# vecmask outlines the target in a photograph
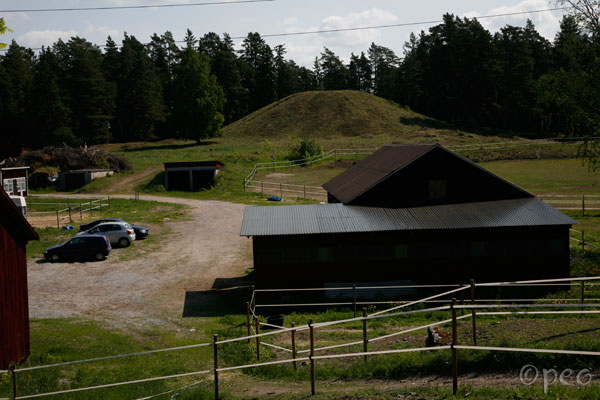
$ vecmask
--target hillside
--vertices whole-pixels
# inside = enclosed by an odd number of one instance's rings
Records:
[[[289,136],[312,136],[322,138],[385,135],[408,139],[413,135],[422,137],[422,131],[429,128],[445,130],[453,127],[401,107],[385,99],[364,92],[344,90],[346,91],[313,91],[294,94],[261,109],[223,128],[225,137],[240,137],[281,138]]]

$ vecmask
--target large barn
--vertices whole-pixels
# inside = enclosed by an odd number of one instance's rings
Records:
[[[39,240],[39,237],[4,190],[0,187],[0,305],[0,365],[0,369],[7,369],[11,362],[19,363],[25,360],[29,355],[30,348],[27,274],[26,245],[29,240]]]
[[[471,279],[481,282],[563,277],[569,277],[569,228],[577,222],[539,200],[535,196],[439,145],[387,145],[322,186],[328,191],[329,204],[259,207],[246,207],[241,234],[253,238],[255,286],[259,288],[334,286],[342,283],[351,284],[409,281],[418,284],[434,284],[467,282]]]

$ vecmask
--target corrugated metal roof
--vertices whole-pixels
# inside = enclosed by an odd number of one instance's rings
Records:
[[[246,208],[241,230],[241,236],[266,236],[343,233],[389,231],[486,228],[538,226],[560,226],[578,224],[576,221],[536,198],[520,199],[398,209],[352,206],[340,204],[326,204],[283,206],[259,206]]]
[[[391,144],[383,147],[355,165],[343,172],[324,184],[323,188],[334,196],[341,202],[346,204],[393,173],[398,170],[409,164],[439,145],[433,144]]]

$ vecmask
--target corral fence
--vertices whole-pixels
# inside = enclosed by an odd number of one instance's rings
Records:
[[[257,174],[264,171],[307,166],[340,156],[366,156],[372,154],[377,148],[369,148],[367,149],[334,149],[318,155],[302,159],[265,162],[255,164],[251,171],[244,179],[244,189],[265,194],[278,195],[282,198],[286,195],[290,197],[298,197],[318,199],[327,199],[327,193],[322,187],[303,185],[288,184],[281,182],[269,182],[256,179]],[[578,145],[586,141],[599,141],[600,137],[584,138],[580,137],[572,138],[551,138],[485,143],[449,146],[447,148],[457,153],[470,154],[481,152],[498,151],[514,149],[545,147],[553,145]],[[560,208],[571,209],[579,205],[581,198],[577,196],[570,196],[550,195],[545,195],[544,199],[551,205],[556,205]],[[600,209],[600,196],[588,196],[588,209]],[[585,211],[585,195],[582,207]]]
[[[60,227],[61,221],[66,220],[70,223],[78,216],[81,221],[87,214],[94,216],[94,210],[102,211],[103,208],[110,209],[110,196],[97,198],[86,201],[82,201],[79,199],[71,199],[67,198],[66,201],[49,202],[50,198],[29,196],[28,199],[28,209],[27,217],[45,216],[56,217],[56,227]],[[38,211],[36,208],[38,205]]]
[[[394,306],[368,315],[366,307],[362,309],[362,315],[352,318],[314,323],[312,319],[305,325],[286,327],[261,322],[259,316],[255,313],[256,305],[253,300],[247,303],[247,336],[222,340],[215,334],[211,342],[89,359],[18,368],[13,364],[9,371],[0,371],[10,374],[12,379],[13,399],[30,399],[155,381],[213,374],[215,400],[220,398],[220,372],[239,370],[265,366],[291,364],[297,369],[300,361],[310,365],[310,384],[312,396],[316,393],[315,371],[320,360],[345,358],[363,358],[413,352],[450,351],[452,355],[451,373],[453,390],[455,395],[458,387],[458,351],[488,351],[542,353],[600,357],[600,352],[576,350],[477,346],[477,316],[578,315],[592,315],[600,313],[600,303],[589,303],[592,299],[581,298],[579,303],[546,303],[478,304],[482,299],[475,295],[482,288],[502,287],[561,286],[580,285],[582,290],[600,280],[600,276],[592,277],[488,283],[476,283],[472,280],[470,285],[461,285],[424,298]],[[89,363],[105,360],[176,351],[180,351],[201,347],[213,347],[213,365],[202,370],[156,377],[41,393],[22,395],[18,394],[18,375],[28,371],[64,367],[70,365]],[[390,349],[377,351],[369,350],[369,344],[439,325],[451,325],[451,340],[448,346]],[[372,320],[431,312],[449,312],[449,318],[375,337],[369,337],[368,323]],[[319,328],[358,323],[362,326],[362,340],[315,348],[315,336]],[[219,347],[229,343],[256,342],[256,362],[244,365],[221,366],[219,358]],[[457,324],[459,320],[471,318],[471,345],[458,345]],[[261,346],[266,346],[285,354],[284,358],[261,362]],[[296,333],[309,330],[310,343],[308,348],[299,349],[296,342]],[[290,346],[279,346],[266,342],[266,338],[275,335],[285,335],[290,341]],[[162,393],[150,395],[142,399],[149,399],[186,389],[203,381],[199,381]],[[325,350],[339,349],[359,346],[363,350],[344,353],[322,354]],[[450,296],[445,305],[421,309],[416,308],[434,300],[441,300]],[[460,305],[455,296],[464,291],[470,291],[470,300]],[[261,333],[261,327],[270,327],[276,330]],[[462,315],[457,315],[457,311],[468,311]]]

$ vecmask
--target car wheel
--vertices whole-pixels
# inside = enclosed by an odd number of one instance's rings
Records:
[[[102,252],[98,252],[97,254],[96,252],[95,259],[99,261],[100,261],[104,259],[105,257],[103,253]]]
[[[51,261],[55,262],[59,261],[59,258],[58,254],[55,253],[51,255]]]
[[[120,247],[125,247],[129,246],[130,243],[128,239],[124,238],[120,238],[122,239],[119,239],[118,243]]]

